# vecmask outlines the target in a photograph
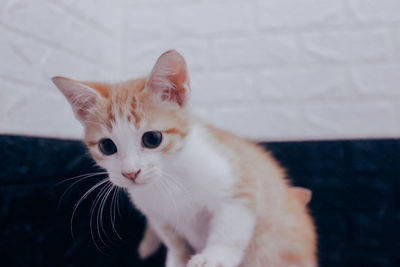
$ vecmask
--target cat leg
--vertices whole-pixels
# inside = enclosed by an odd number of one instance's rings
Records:
[[[151,255],[158,249],[161,244],[161,240],[160,239],[154,230],[149,221],[147,221],[144,236],[139,246],[138,253],[139,251],[139,256],[141,259],[145,259]]]
[[[214,216],[212,220],[210,232],[207,241],[205,249],[201,253],[197,254],[191,258],[187,266],[188,267],[237,267],[241,262],[245,251],[251,239],[253,233],[255,222],[255,215],[247,208],[237,203],[230,203],[221,206],[220,210],[214,213]]]
[[[167,252],[166,267],[185,267],[190,257],[193,253],[191,248],[183,238],[179,237],[178,233],[170,226],[166,225],[153,224],[154,228],[161,239],[167,248]]]

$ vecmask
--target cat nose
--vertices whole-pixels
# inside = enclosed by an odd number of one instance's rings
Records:
[[[141,169],[137,170],[139,171],[133,172],[122,172],[121,174],[125,177],[130,180],[135,181],[141,171]]]

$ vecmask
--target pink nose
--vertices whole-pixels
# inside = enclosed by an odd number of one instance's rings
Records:
[[[141,169],[137,170],[139,171],[133,172],[122,172],[122,175],[128,179],[133,180],[131,181],[135,181],[141,171]]]

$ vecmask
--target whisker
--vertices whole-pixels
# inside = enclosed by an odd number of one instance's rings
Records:
[[[116,198],[118,190],[119,190],[118,187],[114,186],[113,191],[114,189],[113,194],[111,202],[110,211],[110,216],[112,227],[115,233],[120,240],[122,240],[122,238],[116,229],[115,224],[115,220],[116,216],[115,212],[116,206],[115,208],[116,202]]]
[[[77,181],[76,181],[69,186],[68,187],[63,193],[60,198],[58,205],[58,208],[60,208],[61,203],[65,196],[72,188],[72,187],[80,182],[81,182],[90,178],[97,177],[97,176],[107,174],[107,172],[99,172],[95,173],[92,173],[84,174],[74,177],[68,179],[60,182],[59,184],[63,182],[65,182],[68,180],[81,178]]]
[[[83,200],[87,198],[87,196],[97,188],[107,182],[108,178],[106,178],[97,183],[88,190],[78,201],[74,206],[73,211],[70,222],[71,226],[71,231],[72,237],[74,237],[73,230],[73,221],[75,213],[78,207]]]
[[[185,197],[189,200],[184,202],[188,204],[194,203],[193,202],[192,194],[190,194],[189,190],[183,185],[173,176],[165,172],[163,172],[162,175],[163,176],[171,179],[168,179],[168,183],[175,185],[175,188],[179,190],[180,192],[184,194],[184,198]]]
[[[103,171],[105,172],[101,172],[87,173],[83,174],[69,178],[63,180],[57,183],[56,182],[56,186],[57,186],[70,180],[76,179],[82,177],[89,175],[98,175],[107,174],[107,172]]]
[[[94,211],[97,205],[101,198],[103,193],[109,186],[109,184],[108,184],[102,188],[98,193],[95,198],[92,204],[90,211],[90,213],[94,213]],[[109,181],[110,180],[106,181],[109,182]]]
[[[120,195],[121,193],[120,188],[118,188],[117,193],[117,202],[116,200],[117,204],[117,210],[119,217],[123,216],[121,214],[119,200],[120,202]]]
[[[109,186],[107,191],[106,192],[103,196],[103,198],[101,202],[100,201],[99,209],[98,209],[100,212],[99,217],[100,225],[101,229],[108,241],[112,244],[113,242],[108,235],[104,228],[103,221],[103,214],[106,203],[110,194],[112,190],[114,185],[110,183],[110,186]]]
[[[107,185],[105,185],[98,193],[92,205],[90,213],[90,231],[91,237],[96,248],[104,254],[105,254],[104,252],[97,243],[96,239],[94,235],[93,228],[93,219],[94,209],[96,206],[101,196],[105,191],[107,187]],[[99,236],[100,240],[102,240],[100,234]],[[103,243],[104,245],[104,240]]]
[[[103,187],[97,195],[93,205],[92,204],[91,213],[91,224],[92,222],[93,215],[95,211],[95,209],[99,204],[99,209],[97,210],[96,217],[96,227],[99,238],[102,243],[107,247],[109,247],[105,242],[103,239],[101,233],[100,235],[99,222],[99,211],[101,203],[100,200],[106,192],[111,185],[109,184]],[[96,243],[93,233],[92,229],[92,223],[91,226],[91,232],[93,240]],[[107,182],[109,182],[108,180]]]

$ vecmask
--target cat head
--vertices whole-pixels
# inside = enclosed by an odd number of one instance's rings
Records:
[[[115,84],[111,84],[75,81],[64,77],[53,77],[53,81],[70,103],[77,119],[83,124],[85,132],[85,142],[92,156],[99,165],[107,170],[112,183],[120,187],[143,186],[150,184],[162,176],[168,161],[177,156],[184,146],[190,127],[190,117],[188,105],[188,99],[190,91],[187,69],[184,58],[177,51],[171,50],[161,54],[148,77]]]

